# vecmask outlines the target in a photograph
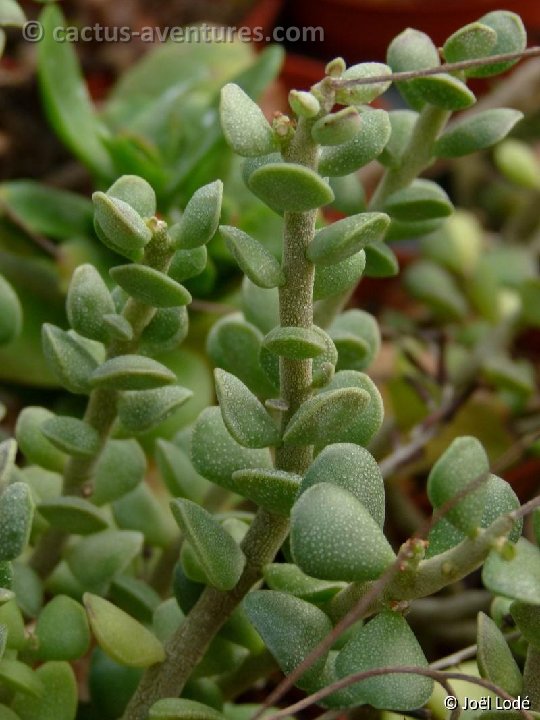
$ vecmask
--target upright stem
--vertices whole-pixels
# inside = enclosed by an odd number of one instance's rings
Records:
[[[91,480],[94,469],[110,436],[117,414],[117,392],[112,389],[98,388],[91,391],[83,420],[98,432],[100,442],[97,452],[91,457],[70,457],[65,465],[63,488],[64,495],[84,495],[91,494]],[[141,334],[156,312],[155,308],[131,298],[127,301],[122,314],[134,330],[130,341],[118,340],[111,342],[107,352],[107,359],[120,355],[136,352]],[[30,566],[43,578],[47,577],[60,560],[62,548],[68,535],[60,529],[52,528],[42,536],[30,560]],[[167,271],[174,251],[165,229],[158,227],[145,252],[143,263],[161,271]]]
[[[225,593],[208,586],[180,627],[166,645],[166,658],[163,663],[154,665],[146,671],[123,716],[124,720],[146,720],[149,709],[160,698],[178,696],[195,668],[204,655],[212,640],[243,598],[261,577],[263,566],[272,561],[287,535],[289,527],[288,519],[260,508],[242,544],[246,560],[245,569],[235,588]],[[314,266],[307,260],[305,251],[314,234],[316,210],[303,213],[286,212],[284,220],[284,242],[282,267],[286,282],[280,289],[280,322],[282,326],[312,327]],[[292,360],[282,358],[280,362],[280,393],[288,408],[282,415],[282,427],[286,426],[290,418],[311,392],[312,370],[311,360]],[[309,121],[301,120],[292,143],[286,154],[286,159],[316,169],[317,148],[311,138]],[[275,468],[304,474],[311,461],[313,451],[310,447],[280,448],[276,449]]]

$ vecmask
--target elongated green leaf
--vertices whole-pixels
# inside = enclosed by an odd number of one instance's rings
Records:
[[[397,275],[399,271],[399,263],[397,258],[393,251],[388,246],[385,242],[377,242],[372,244],[365,249],[366,259],[366,264],[365,273],[367,277],[377,277],[382,278],[389,277],[393,277]]]
[[[126,391],[121,394],[118,404],[118,416],[124,428],[135,433],[145,431],[159,424],[183,405],[193,396],[193,391],[177,385],[172,385],[154,389],[138,391]]]
[[[248,184],[251,191],[276,212],[288,211],[301,212],[321,207],[331,202],[334,197],[333,192],[327,183],[314,171],[300,164],[282,162],[278,163],[269,163],[260,167],[250,175]]]
[[[426,69],[438,66],[440,62],[439,52],[429,36],[418,30],[407,28],[391,41],[387,53],[387,61],[393,72],[412,71]],[[397,83],[398,89],[405,100],[414,110],[421,110],[425,102],[415,88],[415,80]]]
[[[510,609],[512,616],[523,636],[528,642],[536,648],[540,650],[540,609],[539,605],[535,605],[515,600],[512,604]],[[511,694],[516,695],[520,692],[521,688],[520,686],[517,691],[513,690],[508,690]]]
[[[288,99],[290,107],[298,116],[310,118],[316,116],[320,110],[320,104],[318,99],[310,92],[300,91],[292,89],[289,93]]]
[[[64,595],[57,595],[47,604],[40,614],[36,626],[36,635],[39,643],[38,650],[41,659],[52,660],[73,660],[82,656],[87,652],[90,642],[90,633],[87,618],[84,609],[78,602]]]
[[[45,358],[51,370],[61,383],[71,392],[77,394],[88,394],[90,390],[90,377],[96,368],[98,363],[94,357],[83,343],[70,334],[53,325],[45,323],[42,328],[42,341]]]
[[[238,470],[253,468],[273,468],[269,449],[250,449],[242,447],[231,436],[224,423],[220,409],[216,406],[204,410],[196,421],[192,438],[192,459],[195,469],[204,477],[221,486],[234,490],[236,486],[232,477],[233,473]]]
[[[301,484],[301,476],[283,471],[262,468],[256,469],[237,470],[233,473],[232,478],[238,493],[271,512],[287,516],[294,502]]]
[[[375,318],[367,312],[356,309],[351,309],[337,316],[330,326],[329,331],[338,352],[337,370],[362,370],[370,366],[379,352],[381,343],[380,329]]]
[[[382,528],[384,523],[385,511],[385,498],[383,478],[377,462],[365,448],[349,443],[337,443],[326,447],[321,451],[309,468],[302,481],[300,494],[312,486],[324,482],[333,484],[346,489],[358,499],[367,509],[378,525]]]
[[[186,338],[189,327],[189,319],[187,310],[185,306],[165,308],[159,308],[150,322],[145,328],[142,333],[139,348],[140,352],[151,356],[173,350]]]
[[[239,546],[231,536],[210,513],[197,504],[185,499],[176,499],[171,502],[171,507],[175,518],[190,544],[200,564],[209,583],[213,586],[224,591],[232,589],[238,581],[242,573],[245,563],[245,557]]]
[[[427,180],[419,179],[412,182],[408,187],[393,194],[387,199],[384,206],[386,211],[393,217],[401,221],[411,222],[449,216],[453,210],[453,206],[445,191],[438,184]]]
[[[329,182],[335,196],[332,206],[346,215],[352,215],[366,210],[366,198],[364,188],[358,177],[353,174],[348,176],[337,176],[330,178]]]
[[[123,201],[127,203],[143,218],[149,218],[154,216],[156,212],[156,196],[155,192],[149,183],[142,178],[135,175],[123,175],[111,185],[107,191],[107,195]]]
[[[156,495],[150,488],[148,484],[143,482],[138,484],[133,490],[114,501],[112,507],[114,519],[118,528],[125,530],[131,530],[143,533],[146,544],[160,547],[167,547],[177,536],[176,526],[171,514]]]
[[[532,189],[536,189],[540,188],[540,164],[533,149],[524,142],[516,139],[509,138],[496,147],[493,154],[494,160],[499,170],[512,182],[522,187]]]
[[[132,260],[137,261],[142,258],[143,249],[151,239],[152,234],[149,228],[139,214],[128,203],[101,192],[95,192],[92,196],[95,215],[95,228],[99,238],[107,247]]]
[[[223,87],[221,94],[220,113],[223,132],[228,143],[237,154],[244,156],[257,156],[270,153],[275,148],[275,142],[271,128],[258,105],[236,84],[230,83]]]
[[[323,148],[319,162],[319,171],[322,175],[337,176],[349,175],[380,155],[389,139],[391,131],[390,123],[387,112],[383,110],[368,110],[361,112],[361,129],[355,138],[339,146]]]
[[[17,660],[5,658],[0,663],[0,681],[2,685],[14,692],[19,692],[39,698],[44,694],[44,686],[35,672],[26,664]],[[0,711],[0,720],[2,716]]]
[[[36,671],[36,675],[45,688],[42,694],[39,698],[26,694],[18,693],[15,697],[12,706],[20,720],[75,720],[77,711],[77,699],[78,695],[76,679],[72,667],[68,662],[60,661],[52,661],[43,664]]]
[[[327,444],[338,440],[341,426],[347,426],[355,417],[359,413],[363,411],[370,401],[370,396],[366,391],[353,387],[347,387],[333,390],[328,390],[306,401],[292,417],[284,433],[283,440],[286,444],[301,445],[308,445],[318,442]]]
[[[518,666],[502,633],[492,619],[481,611],[478,615],[477,658],[478,665],[481,675],[515,697],[522,691],[522,677]]]
[[[15,482],[7,487],[0,497],[0,561],[12,560],[19,556],[24,549],[28,541],[33,518],[34,504],[29,486],[23,482]]]
[[[459,79],[449,74],[442,73],[434,75],[428,76],[414,80],[414,86],[415,92],[419,94],[421,98],[430,104],[449,110],[458,111],[469,107],[476,102],[476,98],[473,92],[468,88],[466,84]]]
[[[196,701],[183,698],[163,698],[156,703],[150,708],[148,716],[149,720],[224,720],[224,715],[213,708]]]
[[[389,217],[383,213],[361,213],[333,223],[318,231],[307,249],[307,255],[310,260],[317,265],[331,265],[345,260],[373,242],[380,241],[383,237],[390,223]]]
[[[522,112],[512,109],[501,108],[497,109],[487,110],[471,116],[452,125],[439,137],[434,146],[434,154],[440,157],[457,157],[488,148],[503,139],[523,116]]]
[[[186,452],[175,444],[162,439],[157,439],[155,449],[155,457],[162,479],[173,497],[185,497],[196,502],[201,502],[208,487],[208,482],[196,472]]]
[[[97,368],[92,375],[91,380],[92,387],[99,387],[112,388],[118,390],[146,390],[172,384],[177,380],[173,372],[153,359],[138,355],[121,355],[108,360]]]
[[[169,268],[168,273],[174,280],[180,283],[185,281],[202,273],[207,264],[208,252],[205,245],[189,249],[178,249],[174,255]]]
[[[15,459],[17,452],[17,442],[13,439],[7,439],[0,443],[0,495],[8,483],[15,464]]]
[[[325,350],[325,345],[316,330],[292,326],[287,327],[281,326],[270,331],[265,337],[263,343],[263,347],[276,355],[294,359],[301,359],[317,357]]]
[[[288,563],[270,563],[263,568],[263,575],[266,583],[271,590],[285,592],[308,602],[322,603],[330,599],[346,586],[345,583],[324,581],[309,576],[302,572],[298,566]]]
[[[114,660],[122,665],[130,667],[148,667],[165,659],[165,653],[162,645],[153,633],[127,614],[108,601],[90,593],[85,593],[83,599],[92,631],[100,647]]]
[[[139,444],[134,440],[109,440],[99,458],[93,474],[93,483],[92,502],[98,506],[112,501],[134,489],[144,477],[146,470],[146,458]]]
[[[247,321],[254,324],[262,333],[267,333],[279,324],[279,293],[277,288],[264,289],[255,284],[245,277],[242,283],[242,311]]]
[[[356,388],[367,393],[369,397],[369,402],[344,423],[340,422],[340,427],[334,430],[334,437],[322,440],[326,445],[332,442],[348,442],[366,446],[379,430],[382,424],[384,416],[384,409],[381,394],[369,376],[364,373],[351,370],[344,370],[336,373],[328,385],[323,388],[322,393],[348,388]]]
[[[114,579],[110,591],[110,598],[112,602],[139,621],[145,623],[151,623],[156,609],[160,603],[161,599],[155,590],[146,582],[135,577],[127,575],[121,575]]]
[[[315,141],[320,144],[333,146],[338,145],[353,139],[358,133],[361,127],[361,115],[355,107],[348,107],[339,111],[326,115],[315,122],[312,129],[312,136]]]
[[[50,525],[69,533],[85,535],[95,533],[108,527],[107,520],[94,504],[82,498],[74,497],[59,497],[39,502],[38,508],[39,512]]]
[[[240,444],[249,448],[261,448],[278,444],[281,437],[277,426],[262,404],[240,380],[233,375],[223,370],[215,369],[216,391],[224,423],[234,439]]]
[[[430,500],[435,508],[440,507],[473,482],[483,478],[487,481],[489,474],[489,462],[484,449],[480,442],[474,437],[461,437],[454,440],[433,466],[428,479],[427,489]],[[481,485],[470,492],[452,508],[446,514],[446,518],[454,525],[464,533],[473,532],[476,528],[480,527],[487,493],[486,483],[482,481]]]
[[[336,672],[339,677],[380,667],[403,666],[427,667],[428,663],[416,638],[406,621],[400,614],[390,611],[383,611],[359,630],[343,648],[336,659]],[[394,674],[371,678],[348,687],[348,694],[354,705],[367,703],[376,708],[395,710],[410,710],[423,706],[433,691],[433,682],[431,678],[410,674]]]
[[[21,330],[23,317],[22,308],[18,297],[11,284],[0,274],[0,345],[9,343],[17,337]]]
[[[115,313],[114,303],[107,287],[94,266],[89,264],[85,264],[76,268],[70,283],[66,303],[67,316],[71,326],[80,334],[93,340],[104,341],[109,337],[103,319],[103,315]]]
[[[113,267],[110,271],[111,277],[130,295],[141,302],[154,307],[165,308],[185,305],[191,302],[191,295],[185,288],[167,275],[145,265],[129,264]]]
[[[193,249],[204,245],[210,241],[216,232],[219,222],[223,191],[223,184],[219,179],[198,189],[190,199],[178,224],[171,227],[169,233],[180,249]]]
[[[44,436],[58,449],[68,455],[83,457],[91,457],[96,454],[99,449],[100,443],[99,434],[94,428],[83,421],[76,418],[65,416],[54,416],[45,420],[41,426],[41,430]]]
[[[443,54],[446,61],[450,63],[458,62],[472,59],[481,58],[489,54],[497,42],[497,32],[491,27],[481,22],[474,22],[462,27],[451,35],[445,42],[443,48]]]
[[[453,320],[460,320],[467,314],[467,304],[463,295],[451,275],[437,264],[428,260],[421,260],[408,267],[404,277],[406,287],[415,298],[424,302],[443,318]]]
[[[102,131],[94,112],[73,47],[70,42],[60,42],[55,39],[55,31],[66,25],[61,10],[55,5],[47,5],[41,14],[40,21],[44,31],[43,40],[38,43],[38,76],[44,100],[44,105],[50,121],[56,131],[63,141],[76,156],[95,173],[103,177],[110,177],[113,171],[111,161],[101,138]]]
[[[105,592],[113,578],[124,570],[129,563],[140,553],[144,539],[143,535],[138,532],[120,531],[108,529],[82,538],[66,550],[65,557],[72,573],[86,589],[101,593]]]
[[[256,285],[262,288],[270,288],[277,287],[283,284],[285,279],[279,263],[276,259],[263,245],[241,230],[232,226],[220,226],[220,233],[225,239],[227,246],[245,275]]]
[[[335,484],[320,482],[306,489],[296,502],[291,512],[291,553],[296,564],[307,574],[324,580],[361,581],[376,579],[393,561],[395,556],[380,527],[363,504],[345,488]]]
[[[285,674],[292,672],[307,655],[330,631],[332,626],[329,619],[322,610],[307,602],[283,592],[271,591],[252,591],[245,597],[244,604],[247,614]],[[306,689],[315,683],[323,670],[326,656],[322,656],[301,677],[297,684]]]
[[[345,260],[330,266],[318,266],[315,271],[314,294],[314,300],[320,300],[337,295],[350,289],[356,285],[361,278],[365,268],[366,262],[366,255],[364,250],[360,250],[359,252]]]
[[[383,164],[390,167],[397,167],[400,163],[413,131],[419,114],[410,110],[393,110],[388,113],[391,127],[391,135],[384,149],[378,160]]]
[[[521,52],[526,46],[527,38],[525,28],[521,19],[517,14],[504,10],[497,10],[480,17],[478,22],[496,31],[496,40],[487,55]],[[504,72],[518,61],[499,62],[476,68],[469,69],[466,74],[471,77],[487,77]]]

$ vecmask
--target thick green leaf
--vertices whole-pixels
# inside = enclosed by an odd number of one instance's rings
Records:
[[[208,253],[206,246],[202,245],[191,249],[178,249],[174,254],[169,268],[168,273],[174,280],[180,283],[197,276],[201,274],[207,265]]]
[[[173,497],[185,497],[196,502],[201,502],[208,487],[208,482],[196,472],[186,452],[175,444],[160,438],[156,441],[155,450],[155,457],[162,479]]]
[[[41,501],[37,508],[39,512],[51,526],[69,533],[84,535],[95,533],[108,527],[108,521],[100,511],[96,508],[94,504],[82,498],[65,496]]]
[[[162,645],[152,632],[124,612],[108,601],[90,593],[85,593],[83,599],[92,631],[99,645],[109,657],[122,665],[130,667],[148,667],[165,659],[165,653]]]
[[[434,75],[428,76],[414,80],[414,90],[423,100],[432,105],[454,111],[462,110],[471,106],[476,102],[476,98],[473,92],[468,88],[466,84],[459,79],[449,74],[442,73]]]
[[[316,143],[323,145],[336,146],[353,139],[359,133],[361,126],[361,115],[355,107],[348,107],[336,112],[328,114],[316,121],[312,128],[312,136]]]
[[[22,307],[15,291],[11,285],[1,274],[0,276],[0,345],[7,344],[16,338],[21,332],[23,317]]]
[[[241,230],[232,226],[220,226],[220,233],[224,239],[231,253],[235,258],[240,268],[254,284],[262,288],[270,288],[277,287],[283,284],[285,280],[280,264],[276,259],[263,245]]]
[[[155,192],[149,183],[142,178],[135,175],[123,175],[111,185],[107,191],[108,196],[121,200],[127,203],[143,218],[148,218],[153,217],[156,213],[156,196]]]
[[[348,258],[372,243],[382,240],[390,222],[388,216],[383,213],[374,213],[361,213],[333,223],[318,231],[307,249],[307,257],[318,266],[332,265]]]
[[[492,55],[517,52],[518,53],[525,49],[527,41],[526,31],[521,19],[517,14],[504,10],[497,10],[480,17],[478,22],[496,31],[496,41],[487,55]],[[502,73],[514,65],[518,60],[500,62],[468,70],[466,74],[471,77],[486,77]]]
[[[17,452],[17,442],[13,439],[7,439],[0,443],[0,495],[10,480],[10,476],[15,466],[15,460]]]
[[[511,559],[505,559],[495,551],[491,552],[483,566],[482,579],[485,586],[495,594],[501,595],[528,603],[540,605],[540,549],[524,538],[520,538],[515,546],[515,556]]]
[[[107,341],[108,333],[102,316],[115,313],[114,303],[107,287],[94,266],[89,264],[85,264],[76,268],[70,283],[66,303],[67,316],[70,324],[79,334],[97,341]]]
[[[18,604],[25,616],[33,619],[37,617],[42,608],[44,600],[44,590],[42,580],[32,567],[20,559],[8,564],[11,565],[12,578],[10,584],[10,588],[16,595]]]
[[[44,102],[44,106],[53,127],[68,148],[88,167],[99,176],[110,176],[113,171],[110,158],[102,140],[102,129],[97,119],[83,79],[74,48],[70,42],[60,42],[55,39],[55,33],[66,24],[60,8],[56,5],[47,5],[39,17],[44,33],[43,40],[38,43],[38,75]]]
[[[401,72],[427,69],[435,67],[440,64],[439,52],[429,36],[418,30],[407,28],[391,41],[387,53],[387,61],[393,72]],[[415,110],[420,110],[425,103],[415,87],[415,80],[397,83],[398,88],[405,101]]]
[[[42,695],[38,698],[27,694],[17,693],[12,704],[13,709],[21,720],[75,720],[77,711],[78,697],[77,685],[74,672],[69,662],[59,661],[53,661],[42,664],[35,672],[37,677],[44,687]]]
[[[345,105],[358,105],[367,104],[371,102],[386,91],[391,84],[390,80],[381,82],[365,84],[352,84],[348,86],[338,87],[336,91],[336,102]],[[354,65],[346,69],[341,76],[341,80],[345,82],[387,75],[391,73],[391,67],[382,63],[366,62]]]
[[[92,198],[94,205],[95,228],[99,238],[106,246],[123,256],[135,261],[142,259],[143,248],[151,241],[152,232],[138,213],[128,203],[101,192],[94,192]]]
[[[283,471],[260,468],[238,470],[233,473],[232,478],[238,493],[254,502],[269,511],[281,515],[288,516],[295,500],[301,483],[301,476]]]
[[[379,430],[382,424],[384,416],[384,410],[382,398],[378,389],[369,376],[364,373],[351,370],[344,370],[336,373],[328,385],[322,391],[323,393],[339,389],[352,388],[357,388],[367,393],[369,397],[369,402],[351,418],[346,422],[339,421],[339,432],[336,427],[334,442],[348,442],[366,446]],[[331,439],[323,439],[324,444],[330,444]]]
[[[189,319],[187,310],[185,306],[179,306],[168,308],[159,308],[150,322],[144,329],[142,333],[139,348],[140,353],[152,356],[176,349],[187,336],[189,327]]]
[[[478,616],[477,651],[477,661],[481,676],[497,685],[513,696],[517,696],[522,691],[522,677],[518,666],[502,633],[492,619],[481,611]]]
[[[268,289],[262,288],[252,282],[245,276],[242,283],[242,311],[247,321],[254,324],[262,333],[267,333],[279,324],[279,293],[276,287]]]
[[[302,359],[318,357],[325,349],[325,345],[320,336],[315,329],[311,329],[292,326],[279,326],[270,331],[265,337],[263,343],[263,347],[274,354],[293,359]]]
[[[428,478],[427,493],[434,508],[439,508],[459,493],[465,490],[470,484],[483,478],[487,481],[489,477],[489,462],[485,451],[482,445],[476,438],[467,436],[456,438],[434,464]],[[486,482],[482,482],[478,487],[468,493],[446,513],[446,518],[456,527],[466,534],[475,531],[481,524],[487,493]]]
[[[288,424],[283,437],[284,443],[291,445],[309,445],[315,443],[323,443],[327,444],[339,441],[342,427],[347,427],[356,416],[366,408],[370,401],[370,396],[366,391],[355,387],[348,387],[330,390],[328,385],[324,392],[307,400],[292,417]]]
[[[109,440],[99,458],[95,467],[92,480],[93,484],[93,491],[91,497],[93,503],[99,506],[112,501],[134,489],[144,477],[146,472],[146,458],[139,444],[134,440]]]
[[[518,110],[503,108],[481,111],[480,112],[453,124],[443,133],[435,143],[433,153],[439,157],[457,157],[470,154],[492,146],[502,140],[522,118],[523,114]]]
[[[339,263],[328,266],[321,266],[317,267],[315,272],[314,293],[314,300],[320,300],[340,294],[354,287],[360,281],[366,265],[366,255],[364,250],[360,250],[358,253]]]
[[[509,138],[497,146],[494,150],[493,157],[496,165],[500,172],[512,182],[521,187],[529,189],[540,189],[540,163],[532,147],[517,139]]]
[[[443,318],[451,320],[460,320],[467,314],[467,305],[464,297],[453,278],[446,270],[435,263],[428,260],[420,260],[407,268],[404,279],[407,290],[417,299],[425,303]]]
[[[296,502],[291,512],[291,550],[294,561],[308,575],[326,580],[353,581],[364,581],[378,578],[395,558],[393,551],[379,526],[363,503],[343,487],[332,483],[320,482],[305,490]]]
[[[49,368],[66,389],[75,394],[88,394],[90,390],[90,377],[98,365],[97,360],[81,340],[53,325],[45,323],[42,328],[42,339],[43,351]]]
[[[329,185],[314,171],[300,164],[284,162],[277,162],[264,165],[256,170],[250,175],[248,184],[251,191],[276,212],[288,211],[301,212],[321,207],[333,201],[334,195]]]
[[[474,22],[462,27],[451,35],[445,42],[442,50],[445,60],[450,63],[459,62],[472,59],[481,58],[487,56],[494,47],[497,41],[497,32],[491,27],[481,22]]]
[[[37,623],[35,632],[39,643],[38,650],[40,659],[51,660],[73,660],[82,656],[87,652],[90,642],[90,634],[86,614],[83,607],[76,601],[64,595],[56,595],[45,607],[40,614]]]
[[[391,135],[384,149],[378,160],[383,164],[390,167],[398,167],[402,159],[403,155],[412,135],[419,114],[410,110],[393,110],[388,113],[391,127]]]
[[[216,369],[215,373],[216,391],[224,423],[232,436],[240,445],[250,448],[262,448],[278,444],[280,440],[280,434],[277,426],[262,404],[238,378],[224,370]]]
[[[88,590],[102,593],[106,591],[113,578],[124,570],[131,561],[140,553],[144,539],[143,535],[138,532],[123,531],[108,529],[79,539],[75,544],[69,546],[65,553],[65,558],[71,571],[78,581]]]
[[[125,530],[133,530],[143,533],[146,544],[164,548],[174,541],[177,535],[176,525],[173,518],[166,505],[152,491],[147,483],[141,482],[133,490],[114,501],[112,507],[114,518],[118,528]]]
[[[329,332],[338,352],[337,370],[362,370],[368,367],[375,359],[380,349],[381,340],[379,327],[375,318],[367,312],[356,309],[351,309],[337,316],[330,326]]]
[[[192,390],[176,385],[172,385],[154,389],[138,391],[126,391],[121,394],[118,403],[118,415],[123,427],[132,432],[136,433],[145,431],[159,424],[191,398],[193,394]]]
[[[113,279],[121,288],[138,301],[153,307],[166,308],[186,305],[190,303],[192,299],[190,293],[180,284],[167,275],[146,265],[128,264],[111,268],[110,274]]]
[[[97,368],[92,375],[91,382],[93,387],[110,388],[117,390],[147,390],[173,384],[176,380],[175,374],[165,366],[150,358],[138,355],[121,355],[108,360]]]
[[[223,591],[231,590],[237,583],[243,571],[246,559],[238,544],[210,513],[197,504],[185,499],[176,499],[171,502],[172,513],[193,550],[209,584]]]
[[[258,395],[269,396],[276,392],[276,388],[269,380],[259,364],[259,353],[262,345],[263,335],[254,325],[245,321],[240,314],[232,314],[218,320],[213,326],[208,335],[207,342],[207,352],[213,364],[235,375],[250,388],[250,390]]]
[[[448,216],[452,214],[453,206],[445,191],[437,184],[428,180],[416,179],[407,187],[394,193],[385,201],[384,208],[392,217],[401,221],[412,222],[419,220],[425,220]]]
[[[233,83],[229,83],[223,87],[221,93],[220,112],[222,129],[228,143],[237,154],[244,156],[258,156],[271,153],[275,146],[275,143],[272,130],[258,105],[237,85]]]
[[[310,118],[315,117],[320,111],[320,104],[318,99],[311,92],[299,91],[294,89],[289,92],[288,100],[290,107],[297,116]]]
[[[349,175],[379,156],[383,150],[390,137],[391,129],[388,113],[383,110],[370,110],[361,112],[361,130],[355,138],[339,146],[323,148],[319,161],[319,171],[322,175],[337,176]]]
[[[385,511],[385,496],[383,479],[378,464],[371,454],[365,448],[349,443],[339,443],[326,446],[319,454],[310,466],[302,481],[300,494],[315,484],[326,482],[345,488],[365,506],[378,525],[382,528],[384,523]]]
[[[366,259],[366,264],[365,273],[367,277],[376,277],[383,278],[396,276],[399,271],[399,263],[395,254],[388,246],[385,242],[377,242],[372,244],[365,249]]]
[[[204,477],[221,486],[234,490],[236,486],[232,477],[233,473],[238,470],[254,468],[273,468],[269,449],[250,449],[242,447],[231,436],[224,423],[220,409],[216,407],[209,407],[202,412],[195,424],[192,440],[192,459],[195,469]]]
[[[0,663],[0,683],[11,691],[20,692],[40,699],[44,692],[44,686],[35,672],[26,664],[17,660],[5,658]],[[0,720],[2,716],[0,711]]]
[[[287,593],[271,591],[251,591],[244,600],[244,606],[249,617],[272,654],[285,674],[292,672],[316,645],[325,638],[332,628],[331,622],[321,609]],[[326,657],[322,656],[302,676],[297,684],[301,687],[307,689],[315,683],[323,670]]]
[[[45,420],[41,426],[41,430],[46,439],[50,442],[58,449],[68,455],[80,457],[92,457],[98,452],[100,445],[100,438],[98,432],[91,426],[85,422],[77,418],[66,416],[54,416]]]
[[[356,175],[352,174],[347,176],[334,176],[328,180],[335,196],[332,207],[347,215],[352,215],[366,210],[366,199],[364,187]]]
[[[427,668],[428,664],[423,652],[414,634],[403,617],[399,613],[386,610],[379,614],[356,633],[340,652],[336,661],[336,670],[338,677],[381,667],[404,666],[413,666]],[[367,703],[376,708],[402,711],[415,709],[424,706],[433,691],[433,679],[413,674],[395,674],[375,677],[356,683],[348,688],[348,694],[354,705]]]
[[[34,503],[29,486],[24,482],[15,482],[7,487],[0,497],[0,561],[12,560],[19,556],[27,545],[30,533],[34,511]]]
[[[148,720],[224,720],[224,716],[220,712],[209,706],[196,701],[183,698],[163,698],[151,706],[148,716]]]
[[[113,580],[110,591],[110,598],[113,603],[140,621],[146,624],[152,622],[154,612],[160,603],[161,599],[155,590],[146,582],[130,575],[121,575]]]
[[[263,567],[263,575],[266,583],[271,590],[285,592],[308,602],[323,603],[330,599],[346,586],[343,582],[330,582],[311,577],[302,572],[298,566],[290,563],[271,563]]]
[[[218,227],[221,209],[223,190],[223,184],[219,179],[198,189],[190,199],[178,224],[171,227],[169,231],[171,236],[179,249],[193,249],[204,245],[212,239]]]
[[[512,602],[510,610],[512,616],[523,637],[532,645],[537,649],[540,649],[540,606],[519,601]],[[516,695],[519,691],[508,690],[511,694]]]

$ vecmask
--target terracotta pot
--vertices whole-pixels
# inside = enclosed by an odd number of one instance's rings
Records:
[[[312,50],[325,59],[341,55],[349,62],[364,60],[384,60],[388,43],[405,28],[411,27],[425,31],[437,44],[442,44],[448,35],[465,24],[476,20],[487,12],[503,8],[518,13],[527,25],[532,43],[540,36],[540,2],[533,0],[448,0],[441,2],[435,0],[317,0],[296,0],[287,7],[287,20],[289,25],[304,26],[322,26],[324,30],[324,41],[313,45]]]

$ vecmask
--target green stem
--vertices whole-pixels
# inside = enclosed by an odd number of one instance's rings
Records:
[[[243,598],[261,577],[263,566],[272,561],[287,535],[289,526],[288,519],[260,509],[257,514],[242,544],[246,560],[245,569],[236,587],[226,593],[208,586],[180,627],[167,644],[165,661],[147,669],[123,716],[124,720],[146,720],[149,709],[160,698],[178,696],[212,640]],[[314,266],[307,260],[305,251],[314,234],[316,210],[303,213],[285,212],[284,225],[284,243],[282,267],[286,280],[279,293],[281,326],[312,327]],[[289,419],[311,392],[311,360],[291,360],[282,358],[280,362],[280,393],[288,408],[282,415],[282,427],[286,426]],[[311,139],[311,121],[300,120],[294,139],[286,152],[286,159],[316,169],[317,147]],[[312,459],[312,448],[280,448],[276,449],[275,468],[304,474]]]
[[[91,391],[83,420],[94,428],[98,433],[100,441],[98,451],[91,457],[70,457],[66,463],[64,472],[63,495],[91,495],[92,489],[91,480],[93,472],[110,436],[117,414],[117,391],[109,389],[98,388]],[[136,352],[141,334],[156,313],[156,309],[131,298],[126,303],[122,315],[133,327],[133,338],[128,341],[115,340],[108,348],[107,358]],[[30,566],[43,578],[47,577],[60,560],[63,546],[68,536],[64,531],[53,528],[45,532],[35,549],[30,561]],[[164,227],[158,224],[153,238],[146,248],[143,263],[166,273],[174,252]]]
[[[416,122],[415,127],[408,146],[398,167],[387,169],[370,202],[370,210],[380,209],[390,195],[407,186],[427,167],[431,164],[433,157],[432,152],[433,144],[451,115],[451,112],[431,105],[426,105],[421,112]]]

